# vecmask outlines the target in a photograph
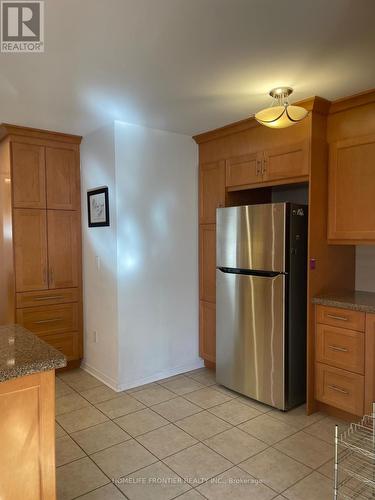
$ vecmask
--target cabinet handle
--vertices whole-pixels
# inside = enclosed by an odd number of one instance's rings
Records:
[[[333,385],[328,385],[328,388],[337,392],[339,392],[346,395],[349,395],[349,392],[346,390],[337,386]]]
[[[65,297],[62,295],[52,295],[50,296],[35,297],[34,300],[36,301],[40,301],[56,299],[62,299]]]
[[[257,160],[256,176],[260,175],[261,173],[261,162],[262,164],[261,160]]]
[[[331,319],[342,321],[348,321],[348,318],[346,317],[339,316],[328,314],[327,313],[327,317]]]
[[[348,349],[346,348],[333,345],[328,345],[329,349],[334,350],[332,351],[344,352],[348,352]]]
[[[53,283],[53,269],[51,266],[49,269],[49,284],[52,285]]]
[[[51,318],[53,319],[48,319],[35,321],[32,323],[37,324],[42,324],[54,322],[63,321],[63,318]]]
[[[267,169],[267,160],[264,159],[263,162],[262,175],[264,175],[266,173]]]
[[[48,282],[47,269],[45,266],[43,269],[43,282],[48,285]]]

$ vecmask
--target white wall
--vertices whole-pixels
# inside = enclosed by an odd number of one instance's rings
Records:
[[[85,347],[83,366],[118,391],[203,366],[198,354],[198,150],[192,139],[188,136],[118,122],[85,137],[81,147],[82,164]],[[109,186],[111,227],[107,228],[87,228],[86,190],[103,185]],[[98,343],[93,342],[93,330],[98,331]],[[97,267],[97,255],[101,263],[99,271]]]
[[[117,239],[115,183],[114,125],[113,124],[84,137],[81,148],[81,179],[82,201],[83,251],[83,284],[84,306],[84,365],[88,370],[113,387],[117,387],[118,377],[118,325],[117,302]],[[110,213],[110,227],[88,228],[87,219],[87,190],[105,185],[109,187]],[[94,331],[97,331],[97,343],[94,342]],[[101,262],[98,270],[97,257]]]
[[[198,356],[198,167],[197,148],[192,139],[188,136],[116,122],[115,127],[116,163],[116,180],[118,231],[117,247],[118,259],[118,287],[120,382],[122,388],[129,387],[201,366],[202,362]]]
[[[360,290],[364,291],[375,292],[375,246],[356,246],[356,290]]]

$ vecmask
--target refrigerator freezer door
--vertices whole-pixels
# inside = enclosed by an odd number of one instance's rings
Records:
[[[217,270],[217,280],[216,333],[217,343],[216,376],[217,382],[233,390],[279,409],[285,409],[284,352],[285,325],[284,316],[285,284],[286,277],[280,274],[273,277],[264,277],[241,274],[227,273]]]
[[[285,272],[285,251],[286,203],[258,205],[225,208],[217,210],[217,267]]]

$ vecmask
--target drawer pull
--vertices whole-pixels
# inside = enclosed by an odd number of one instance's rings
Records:
[[[331,319],[342,321],[348,321],[348,318],[346,317],[339,316],[335,315],[327,314],[327,317]]]
[[[63,321],[63,318],[51,318],[53,319],[49,319],[34,321],[34,324],[42,324],[54,322],[61,321]]]
[[[349,392],[347,391],[346,390],[334,385],[328,385],[328,388],[337,392],[339,392],[346,395],[349,395]]]
[[[334,351],[343,352],[348,352],[348,349],[346,348],[333,345],[329,345],[328,348]]]
[[[39,301],[49,300],[56,299],[62,299],[65,297],[62,295],[50,295],[52,296],[35,297],[34,300]]]

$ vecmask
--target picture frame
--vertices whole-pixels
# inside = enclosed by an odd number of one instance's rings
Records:
[[[105,186],[87,191],[88,219],[88,227],[99,227],[110,226],[109,211],[109,200],[108,187]]]

